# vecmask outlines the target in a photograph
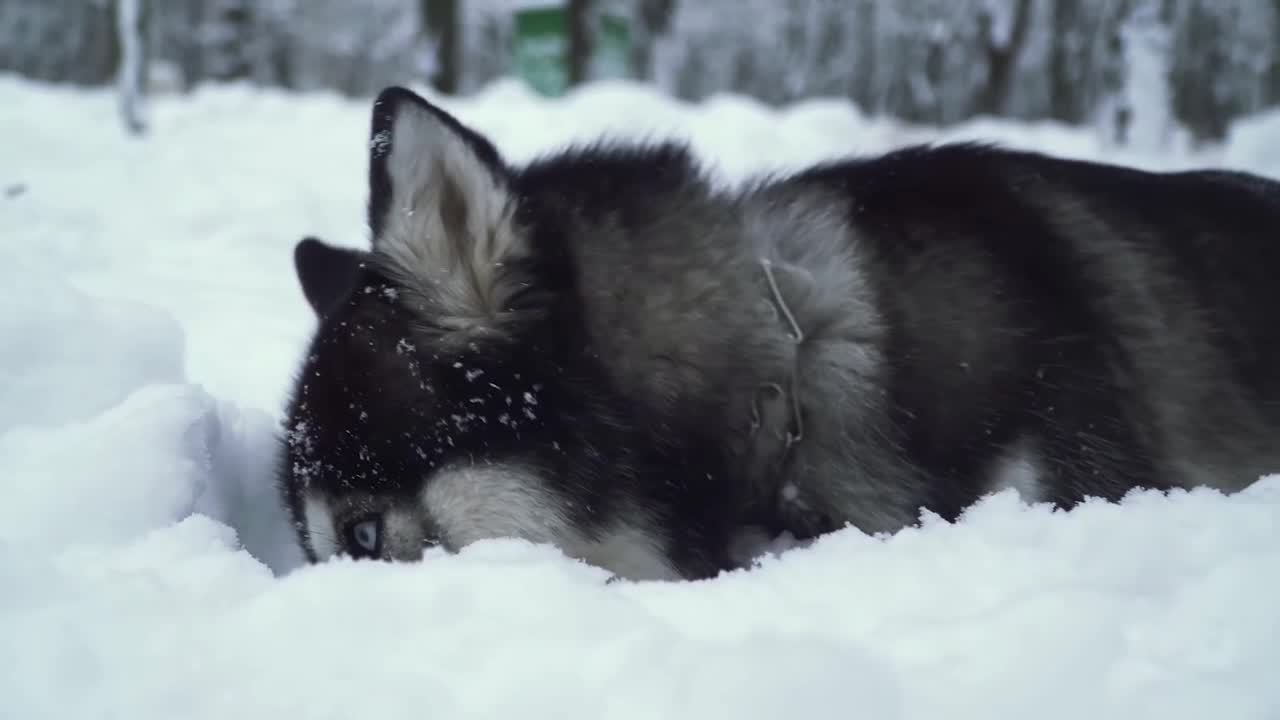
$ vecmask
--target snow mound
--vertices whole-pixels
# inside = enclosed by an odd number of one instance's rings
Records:
[[[276,718],[283,716],[340,717],[727,718],[834,717],[921,718],[1203,718],[1208,711],[1237,719],[1275,717],[1280,701],[1272,676],[1280,656],[1276,604],[1280,597],[1280,478],[1273,478],[1234,498],[1208,492],[1135,495],[1122,506],[1094,503],[1068,514],[1021,506],[1011,492],[989,498],[955,526],[933,521],[885,540],[846,530],[743,571],[702,583],[607,583],[605,573],[566,559],[550,548],[514,541],[479,542],[454,557],[436,552],[419,566],[343,561],[302,569],[279,579],[241,550],[227,527],[196,515],[117,544],[89,542],[41,555],[4,551],[0,567],[10,591],[0,601],[0,696],[15,717]]]
[[[0,718],[507,718],[1133,718],[1280,717],[1280,477],[1228,498],[1211,491],[1133,494],[1121,504],[1089,503],[1067,514],[1024,505],[1011,492],[989,497],[952,525],[932,518],[889,538],[848,530],[761,558],[758,566],[699,583],[608,583],[605,573],[528,542],[489,541],[412,566],[346,561],[304,567],[272,488],[275,432],[283,394],[313,320],[291,275],[291,246],[304,233],[361,245],[367,104],[321,95],[288,96],[237,85],[156,100],[148,110],[150,134],[141,140],[120,133],[110,93],[49,88],[0,75],[0,250],[0,588]],[[961,137],[1168,169],[1204,164],[1280,172],[1280,124],[1268,115],[1242,122],[1218,155],[1124,153],[1084,130],[982,119],[943,132],[865,117],[843,100],[815,99],[777,110],[731,95],[687,105],[625,82],[589,86],[553,102],[503,81],[473,97],[443,101],[517,161],[603,133],[623,137],[684,137],[729,183],[757,170],[793,167],[838,154],[880,151],[910,142]]]
[[[28,258],[40,250],[28,251],[8,253],[0,273],[0,363],[0,433],[19,425],[56,425],[89,418],[115,405],[129,392],[148,383],[180,381],[183,376],[183,331],[172,317],[150,305],[128,301],[96,302],[69,284],[49,266]],[[92,373],[84,373],[84,367],[95,367]]]
[[[1228,166],[1265,175],[1274,175],[1280,166],[1280,107],[1238,121],[1232,126],[1223,154],[1223,162]]]

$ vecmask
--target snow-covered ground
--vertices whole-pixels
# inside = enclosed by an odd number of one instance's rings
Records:
[[[1008,494],[986,500],[955,526],[931,520],[888,539],[845,531],[764,561],[760,567],[700,583],[606,583],[604,574],[542,547],[497,540],[411,566],[343,562],[301,569],[269,485],[272,438],[283,392],[312,320],[292,276],[290,248],[304,232],[362,245],[367,106],[326,95],[290,96],[234,86],[152,101],[147,139],[124,137],[111,93],[54,89],[0,76],[0,538],[0,718],[130,718],[718,718],[1280,718],[1280,476],[1232,498],[1212,493],[1138,494],[1121,505],[1089,504],[1067,514],[1025,507]],[[732,96],[688,106],[627,85],[597,85],[558,102],[536,99],[508,81],[446,106],[492,137],[512,160],[598,133],[684,136],[731,181],[754,169],[791,167],[844,152],[873,152],[940,134],[863,117],[842,101],[813,100],[778,112]],[[1136,156],[1107,146],[1093,132],[980,120],[944,133],[1164,169],[1218,163],[1280,176],[1280,113],[1243,121],[1226,146],[1198,156],[1177,148]]]

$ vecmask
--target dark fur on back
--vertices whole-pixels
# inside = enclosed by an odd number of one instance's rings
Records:
[[[1280,467],[1280,329],[1270,316],[1280,305],[1280,184],[1224,170],[1161,174],[976,145],[907,148],[875,158],[841,160],[730,191],[712,186],[683,147],[597,144],[546,156],[523,168],[507,167],[489,142],[421,99],[397,96],[396,102],[421,103],[468,146],[512,208],[512,260],[528,270],[506,300],[528,317],[467,344],[429,333],[431,305],[407,301],[401,274],[384,272],[378,244],[391,203],[391,172],[372,160],[370,212],[375,244],[351,290],[317,306],[319,326],[292,402],[280,484],[307,546],[301,492],[413,496],[450,464],[514,464],[543,478],[559,518],[591,540],[635,516],[634,532],[656,537],[679,575],[702,578],[728,565],[733,534],[749,523],[806,537],[851,524],[873,533],[912,524],[923,506],[950,519],[1001,482],[1003,463],[1021,461],[1032,498],[1069,506],[1089,495],[1115,500],[1134,487],[1167,488],[1205,484],[1233,491]],[[324,273],[298,268],[309,299],[326,297]],[[373,135],[390,131],[397,107],[383,102],[375,112]],[[790,314],[803,337],[791,338]]]
[[[976,145],[908,148],[876,159],[829,164],[802,174],[795,181],[838,190],[850,199],[849,216],[880,279],[878,295],[889,316],[889,392],[904,453],[934,478],[930,507],[951,518],[980,494],[982,470],[1006,444],[1029,432],[1043,443],[1047,498],[1065,507],[1089,495],[1116,500],[1132,487],[1166,488],[1184,484],[1180,463],[1202,463],[1210,474],[1198,479],[1237,488],[1274,469],[1279,458],[1266,437],[1280,424],[1280,337],[1270,313],[1280,306],[1280,286],[1268,279],[1280,265],[1280,245],[1272,229],[1280,215],[1277,185],[1241,174],[1197,172],[1161,174]]]

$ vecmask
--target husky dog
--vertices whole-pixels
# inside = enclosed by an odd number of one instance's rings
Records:
[[[288,405],[280,487],[310,561],[336,554],[411,562],[434,544],[451,551],[484,538],[524,537],[631,579],[705,578],[735,564],[731,547],[745,527],[809,538],[850,524],[868,533],[892,532],[917,521],[922,507],[949,519],[987,493],[1012,486],[1028,500],[1068,507],[1089,496],[1117,500],[1133,488],[1213,487],[1233,492],[1280,468],[1280,222],[1280,184],[1243,174],[1209,171],[1160,174],[969,144],[906,148],[873,158],[835,161],[728,190],[710,181],[683,146],[659,143],[582,145],[512,168],[487,139],[409,90],[389,87],[374,101],[370,145],[367,250],[342,249],[308,237],[296,245],[294,269],[319,322]]]

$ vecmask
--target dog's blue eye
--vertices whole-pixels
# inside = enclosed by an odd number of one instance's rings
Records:
[[[370,518],[356,522],[348,526],[347,535],[354,556],[375,556],[379,555],[380,524],[378,520]]]

